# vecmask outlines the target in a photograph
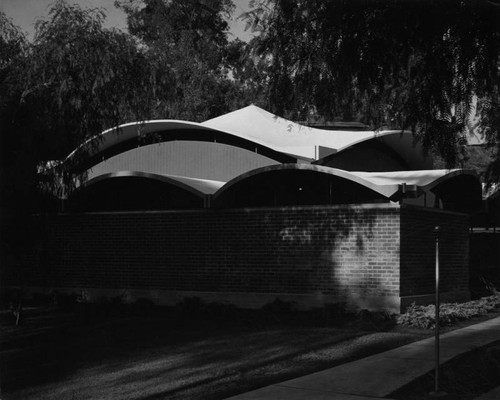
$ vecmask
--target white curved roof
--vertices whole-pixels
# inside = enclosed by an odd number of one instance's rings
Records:
[[[459,175],[466,175],[477,176],[474,172],[458,169],[440,169],[438,170],[401,171],[389,172],[350,172],[351,174],[363,179],[367,180],[379,186],[388,186],[404,184],[417,186],[423,189],[429,189],[436,186],[445,180],[446,180]]]
[[[195,130],[202,135],[206,132],[208,140],[212,140],[211,132],[222,132],[260,145],[281,153],[305,160],[312,161],[318,160],[321,147],[322,157],[341,151],[361,142],[376,138],[399,137],[403,136],[411,138],[411,133],[393,130],[387,131],[333,131],[307,127],[279,117],[256,106],[251,105],[241,109],[201,123],[176,120],[155,120],[129,123],[107,130],[85,142],[68,156],[67,160],[72,158],[79,150],[85,149],[92,154],[97,154],[109,148],[139,136],[157,132],[191,130]],[[404,154],[404,147],[411,146],[412,140],[406,140],[398,145]]]
[[[256,169],[243,174],[228,182],[210,180],[171,175],[146,173],[137,171],[123,171],[101,175],[86,182],[85,186],[112,178],[129,177],[136,177],[149,178],[175,184],[199,195],[213,195],[217,197],[235,184],[252,176],[279,170],[304,170],[322,173],[346,179],[368,188],[388,198],[399,192],[401,184],[414,185],[423,190],[428,190],[446,180],[459,175],[469,175],[476,176],[473,172],[456,169],[448,170],[444,169],[438,170],[383,172],[351,172],[339,169],[316,165],[306,164],[280,164]]]
[[[471,194],[477,193],[476,199],[472,198],[466,199],[464,210],[472,211],[479,206],[481,199],[481,193],[480,184],[475,173],[458,169],[448,170],[444,169],[438,170],[385,172],[368,173],[364,172],[351,172],[339,169],[311,164],[291,163],[293,164],[281,164],[264,167],[252,170],[237,177],[228,182],[217,181],[170,175],[145,173],[138,171],[123,171],[101,175],[86,182],[85,187],[104,180],[126,177],[147,178],[171,184],[194,194],[202,199],[211,194],[216,202],[221,198],[224,198],[226,192],[236,186],[245,184],[248,179],[258,175],[264,176],[279,171],[306,171],[329,175],[353,182],[377,193],[388,200],[399,200],[405,193],[403,184],[415,186],[410,191],[421,194],[425,191],[431,190],[444,182],[462,176],[469,176],[475,178],[464,183],[459,181],[457,188]]]
[[[149,134],[169,130],[189,130],[194,129],[212,131],[212,129],[204,127],[199,123],[177,120],[150,120],[152,121],[133,122],[120,125],[109,129],[87,140],[67,156],[66,160],[71,159],[80,149],[87,149],[92,154],[98,153],[128,140]]]
[[[332,153],[341,151],[358,143],[378,137],[393,135],[400,135],[402,131],[358,131],[326,130],[309,127],[281,118],[254,105],[250,105],[244,108],[204,122],[201,125],[238,136],[266,146],[278,151],[310,160],[318,160],[317,146],[330,149]],[[410,131],[403,134],[411,135]]]
[[[174,184],[201,197],[204,195],[209,195],[213,194],[223,186],[225,182],[210,180],[162,174],[155,174],[136,171],[120,171],[118,172],[102,174],[86,182],[84,186],[88,186],[105,180],[119,178],[128,178],[132,177],[139,178],[147,178],[168,183]]]
[[[305,170],[318,172],[346,179],[368,188],[382,195],[387,198],[390,198],[400,190],[400,185],[404,184],[409,185],[414,185],[423,190],[427,190],[432,188],[444,181],[456,176],[463,175],[469,175],[476,176],[473,172],[456,169],[449,170],[445,169],[437,170],[406,171],[388,172],[352,172],[339,169],[322,166],[307,164],[282,164],[257,169],[241,175],[222,186],[220,190],[215,193],[215,196],[219,196],[233,185],[250,177],[255,175],[267,173],[271,171],[288,170]]]

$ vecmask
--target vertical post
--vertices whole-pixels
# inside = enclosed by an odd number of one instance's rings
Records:
[[[439,392],[439,372],[440,356],[439,339],[440,331],[439,333],[440,313],[440,304],[439,281],[440,276],[439,265],[439,226],[436,226],[435,229],[435,393]]]
[[[446,396],[447,393],[439,390],[439,376],[440,354],[440,329],[439,325],[440,321],[440,293],[439,289],[440,279],[439,256],[439,239],[440,227],[436,226],[434,229],[435,237],[435,382],[434,391],[429,394],[435,397],[439,397]]]

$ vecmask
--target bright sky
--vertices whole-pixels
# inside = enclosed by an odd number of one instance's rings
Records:
[[[47,17],[50,7],[54,2],[54,0],[0,0],[0,10],[12,19],[13,23],[21,28],[21,30],[27,33],[29,38],[33,38],[35,20]],[[80,4],[83,7],[93,8],[100,7],[105,9],[107,17],[106,22],[106,27],[115,27],[124,30],[126,29],[126,18],[124,13],[120,10],[114,7],[114,0],[67,0],[68,2]],[[237,18],[242,13],[248,9],[249,0],[233,0],[236,8],[233,18],[229,21],[232,33],[237,37],[243,40],[249,40],[252,36],[249,31],[244,32],[245,23]]]

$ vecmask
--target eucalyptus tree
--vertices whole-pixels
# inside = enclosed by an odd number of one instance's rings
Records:
[[[246,17],[251,27],[260,31],[253,50],[269,62],[270,102],[274,111],[298,119],[306,119],[312,113],[328,118],[359,120],[375,128],[386,127],[401,129],[412,129],[427,148],[440,154],[450,166],[459,163],[468,125],[476,115],[479,120],[479,130],[496,150],[496,161],[489,166],[488,179],[498,181],[500,177],[500,94],[500,7],[492,1],[476,0],[409,1],[405,0],[260,0],[254,0]]]

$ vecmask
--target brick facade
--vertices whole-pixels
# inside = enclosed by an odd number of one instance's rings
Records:
[[[425,303],[434,297],[435,289],[435,255],[436,237],[434,227],[439,226],[440,291],[444,294],[444,300],[460,300],[469,298],[469,216],[467,215],[426,208],[412,207],[402,207],[401,212],[401,265],[400,270],[401,290],[400,294],[403,306],[409,305],[413,301]]]
[[[443,279],[445,291],[467,290],[467,227],[462,215],[417,209],[390,204],[373,204],[354,206],[320,206],[218,210],[70,214],[55,216],[45,222],[44,241],[38,244],[35,256],[23,266],[28,286],[103,293],[126,293],[132,297],[147,296],[158,302],[169,303],[193,294],[208,300],[228,300],[242,306],[257,307],[275,299],[293,300],[305,307],[345,301],[350,307],[399,310],[401,297],[426,295],[433,292],[433,234],[428,232],[438,221],[447,233],[443,237],[444,271]]]

